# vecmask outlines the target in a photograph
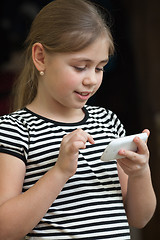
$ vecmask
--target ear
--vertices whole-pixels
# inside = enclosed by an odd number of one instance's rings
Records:
[[[46,70],[45,69],[45,65],[44,63],[45,61],[44,62],[45,55],[45,51],[43,45],[40,43],[35,43],[32,48],[32,57],[34,64],[36,68],[39,72],[42,71]]]

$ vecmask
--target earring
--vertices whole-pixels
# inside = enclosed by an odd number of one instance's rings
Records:
[[[42,77],[44,75],[44,71],[40,71],[39,73]]]

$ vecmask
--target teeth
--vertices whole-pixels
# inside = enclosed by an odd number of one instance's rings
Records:
[[[87,96],[89,94],[87,93],[79,93],[83,96]]]
[[[82,96],[87,96],[91,93],[89,92],[77,92],[79,91],[75,92],[79,94]]]

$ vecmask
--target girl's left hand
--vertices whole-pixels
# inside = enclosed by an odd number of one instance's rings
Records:
[[[130,151],[121,149],[118,153],[119,155],[124,156],[124,158],[116,160],[118,161],[118,163],[126,174],[131,177],[141,176],[146,171],[144,170],[148,170],[149,164],[149,151],[147,145],[147,143],[142,140],[138,137],[136,137],[135,136],[134,141],[136,144],[138,149],[137,152]],[[150,135],[150,131],[147,129],[146,129],[142,132],[146,132],[148,136]]]

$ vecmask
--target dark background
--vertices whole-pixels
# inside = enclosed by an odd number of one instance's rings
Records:
[[[160,161],[160,95],[159,91],[160,87],[160,0],[95,0],[93,1],[108,9],[111,15],[111,27],[116,49],[115,54],[111,59],[105,72],[102,86],[93,98],[89,102],[89,104],[102,106],[110,109],[118,115],[127,130],[127,135],[141,132],[145,128],[149,128],[152,133],[148,142],[151,154],[150,161],[153,183],[156,193],[158,201],[157,209],[153,218],[141,232],[142,240],[155,240],[159,239],[160,231],[160,211],[159,207],[160,191],[159,187],[160,183],[159,173]],[[23,60],[21,55],[23,48],[23,43],[29,30],[31,22],[39,10],[46,4],[50,2],[46,0],[28,0],[24,1],[20,0],[2,0],[0,11],[0,33],[1,31],[0,44],[1,48],[0,61],[0,116],[9,112],[9,107],[10,93],[12,85],[22,66]]]

